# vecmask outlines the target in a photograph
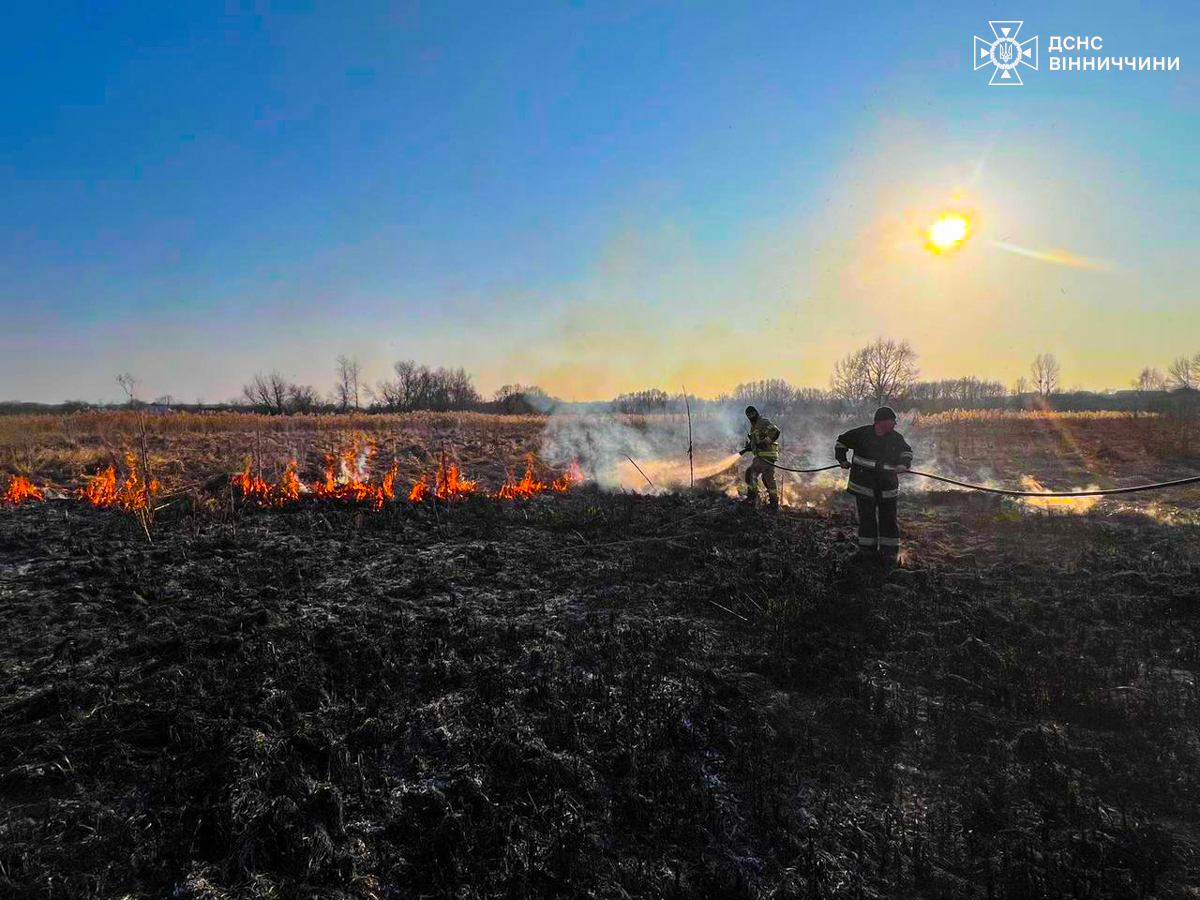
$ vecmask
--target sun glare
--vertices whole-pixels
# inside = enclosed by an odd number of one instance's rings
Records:
[[[966,218],[958,214],[946,214],[937,219],[929,229],[929,249],[937,253],[942,253],[962,243],[966,238],[969,232],[969,224]]]

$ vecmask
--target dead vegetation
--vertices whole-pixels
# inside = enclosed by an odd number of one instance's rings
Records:
[[[429,413],[266,416],[249,413],[140,413],[132,410],[0,417],[0,474],[23,475],[42,487],[71,490],[110,465],[120,468],[131,451],[167,492],[198,485],[217,475],[241,472],[249,464],[254,474],[276,481],[294,463],[302,481],[320,478],[328,455],[339,453],[356,440],[372,443],[377,477],[395,465],[404,484],[427,472],[445,453],[473,476],[495,488],[523,470],[528,453],[538,453],[547,417],[472,413]],[[935,461],[958,476],[981,472],[1016,483],[1023,474],[1107,480],[1150,472],[1166,476],[1196,467],[1180,438],[1181,423],[1168,416],[1109,413],[956,411],[917,417],[905,426],[923,464]],[[782,422],[785,461],[821,464],[830,460],[832,439],[852,420],[825,416]],[[675,462],[687,463],[688,419],[682,414],[602,416],[632,431],[669,435],[668,446],[679,448]],[[696,411],[695,451],[716,459],[736,449],[727,434],[719,444],[713,410]]]
[[[792,486],[797,505],[771,520],[738,512],[718,491],[647,497],[584,489],[500,501],[473,493],[454,503],[296,503],[281,508],[184,492],[157,513],[152,545],[128,513],[55,500],[0,509],[0,807],[0,894],[6,897],[647,897],[1184,898],[1200,876],[1195,815],[1200,795],[1200,526],[1168,524],[1138,508],[1059,514],[956,490],[906,496],[904,564],[891,574],[853,566],[853,515],[830,488]],[[488,477],[516,477],[537,433],[528,421],[398,417],[374,437],[382,463],[435,460],[443,442]],[[147,442],[156,474],[172,452],[188,465],[205,456],[229,485],[222,441],[269,470],[301,433],[297,428],[179,437],[149,424]],[[1072,436],[1076,454],[1030,470],[1047,479],[1087,471],[1100,447],[1087,423]],[[305,431],[310,461],[342,440],[344,429]],[[1019,470],[1045,448],[1033,441],[1005,465]],[[1179,509],[1197,507],[1200,496],[1180,493]]]
[[[327,456],[339,454],[354,441],[372,442],[377,476],[395,465],[404,467],[406,476],[419,477],[446,453],[474,473],[500,484],[538,447],[538,437],[545,418],[464,413],[415,413],[396,415],[271,416],[239,413],[162,415],[144,415],[146,462],[166,492],[199,486],[214,477],[243,471],[246,466],[269,480],[279,480],[293,461],[302,480],[313,481],[323,477]],[[135,412],[89,412],[60,416],[0,416],[0,469],[29,477],[41,485],[67,490],[83,485],[89,477],[111,465],[120,468],[131,450],[141,456],[142,438]]]
[[[7,510],[0,519],[0,602],[7,629],[0,721],[0,886],[12,897],[522,896],[765,897],[1103,897],[1178,896],[1197,873],[1192,818],[1200,791],[1195,674],[1198,670],[1196,529],[1086,516],[1005,515],[1005,505],[960,499],[914,511],[909,564],[888,576],[864,576],[848,564],[853,523],[843,511],[786,512],[771,528],[750,527],[723,497],[625,497],[588,490],[519,504],[392,505],[376,515],[356,509],[249,510],[226,521],[179,508],[160,515],[152,547],[120,513],[47,504]]]

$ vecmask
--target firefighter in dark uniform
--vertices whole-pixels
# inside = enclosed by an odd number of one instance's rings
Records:
[[[861,426],[840,434],[835,445],[835,455],[842,468],[850,469],[847,491],[855,495],[859,522],[859,548],[862,555],[881,553],[885,561],[894,561],[899,550],[899,533],[897,517],[898,474],[908,471],[912,461],[913,451],[902,435],[895,430],[896,414],[890,407],[882,406],[875,412],[873,424]],[[847,461],[847,452],[853,450],[853,463]]]

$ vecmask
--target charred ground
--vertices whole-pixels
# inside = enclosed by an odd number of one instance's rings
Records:
[[[1198,531],[1137,515],[1048,515],[969,495],[933,493],[907,504],[910,553],[898,571],[864,575],[851,564],[853,519],[838,503],[758,518],[718,495],[642,497],[589,490],[522,503],[396,504],[379,513],[333,506],[220,514],[178,502],[158,517],[152,546],[124,515],[55,502],[0,513],[0,604],[7,634],[0,657],[0,886],[12,897],[561,896],[720,897],[1099,897],[1186,896],[1199,879],[1196,820],[1200,783]]]

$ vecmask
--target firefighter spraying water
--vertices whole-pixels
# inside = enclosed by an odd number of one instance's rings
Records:
[[[755,407],[749,405],[745,411],[751,427],[741,454],[752,452],[755,456],[745,473],[747,488],[746,504],[751,507],[757,502],[758,492],[758,478],[761,477],[767,489],[770,511],[775,512],[779,507],[779,494],[775,474],[775,464],[779,457],[779,447],[777,443],[781,433],[779,429],[759,413]]]

